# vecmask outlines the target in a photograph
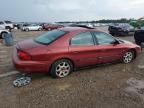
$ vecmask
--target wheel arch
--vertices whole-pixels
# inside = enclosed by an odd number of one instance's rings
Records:
[[[0,38],[2,38],[2,34],[4,33],[8,34],[8,32],[4,31],[3,30],[0,34]]]
[[[132,48],[129,50],[134,52],[134,60],[137,56],[136,49]]]
[[[49,70],[51,70],[53,64],[57,61],[64,59],[70,61],[72,63],[73,69],[75,68],[75,64],[73,60],[68,57],[61,57],[63,58],[59,58],[53,61],[51,65]]]

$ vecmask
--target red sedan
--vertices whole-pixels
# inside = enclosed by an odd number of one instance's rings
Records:
[[[43,29],[49,31],[60,28],[65,27],[63,25],[59,25],[49,24],[44,24],[43,27]]]
[[[51,76],[60,78],[68,76],[74,69],[79,68],[86,67],[94,65],[112,62],[120,61],[124,63],[129,63],[133,61],[141,52],[141,48],[138,46],[130,42],[122,40],[119,40],[104,32],[96,30],[97,29],[91,29],[79,27],[68,27],[66,28],[61,28],[56,30],[50,31],[45,34],[34,39],[26,40],[21,42],[16,45],[16,48],[13,55],[13,62],[17,70],[27,73],[42,72],[50,72]]]

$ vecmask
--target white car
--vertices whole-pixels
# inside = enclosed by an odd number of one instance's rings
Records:
[[[10,21],[0,21],[0,29],[6,29],[10,30],[14,28],[14,26],[12,22]]]
[[[35,24],[32,24],[24,26],[22,28],[23,31],[38,31],[42,30],[42,26]]]
[[[4,29],[0,29],[0,37],[1,39],[5,37],[3,36],[7,34],[10,33],[8,30]]]

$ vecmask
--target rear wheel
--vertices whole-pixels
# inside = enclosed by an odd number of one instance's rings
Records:
[[[63,60],[59,60],[57,61],[52,65],[51,72],[50,72],[52,77],[55,78],[63,78],[67,76],[71,73],[73,69],[73,65],[72,64],[69,60],[65,59],[61,59]]]
[[[24,30],[28,32],[30,30],[27,28]]]
[[[42,29],[43,28],[39,28],[38,31],[41,31]]]
[[[134,51],[130,50],[132,51],[127,51],[123,56],[123,63],[127,64],[133,61],[134,57]]]

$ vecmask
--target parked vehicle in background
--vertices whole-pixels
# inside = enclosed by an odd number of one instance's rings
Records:
[[[140,19],[130,21],[130,24],[136,28],[140,28],[139,29],[144,26],[144,17],[143,17],[139,18]]]
[[[134,38],[136,43],[137,44],[143,47],[144,47],[144,29],[139,29],[141,30],[136,30],[134,34]]]
[[[121,36],[134,35],[135,30],[134,27],[128,24],[112,24],[114,25],[110,25],[108,29],[109,33],[114,36]]]
[[[37,24],[24,24],[22,28],[22,31],[38,31],[42,30],[42,26],[41,26]]]
[[[22,24],[20,23],[14,23],[14,29],[21,29]]]
[[[52,30],[64,27],[63,25],[51,24],[44,24],[42,28],[43,28],[43,30],[51,31]]]
[[[13,23],[10,21],[0,21],[0,28],[3,29],[9,29],[7,30],[12,31],[10,30],[14,28],[14,27]]]
[[[124,63],[129,63],[133,61],[141,52],[141,48],[139,46],[127,41],[121,40],[119,40],[104,32],[96,30],[97,29],[90,29],[83,27],[63,27],[65,28],[61,28],[54,30],[50,31],[34,39],[27,40],[20,42],[16,45],[16,49],[14,50],[13,59],[14,66],[21,72],[27,73],[44,72],[48,72],[54,77],[62,78],[68,76],[74,69],[79,68],[96,65],[99,64],[115,62],[120,61]]]
[[[0,29],[0,39],[4,38],[5,35],[11,32],[7,31],[9,30],[4,29]]]
[[[140,30],[144,30],[144,26],[140,28],[142,29]]]

